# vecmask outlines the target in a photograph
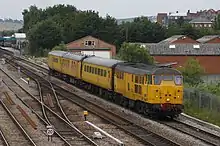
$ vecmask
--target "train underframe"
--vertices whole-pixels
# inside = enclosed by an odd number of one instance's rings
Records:
[[[173,118],[178,117],[179,114],[182,113],[183,107],[183,105],[179,104],[173,105],[175,104],[155,104],[145,103],[141,101],[135,101],[125,97],[124,96],[114,92],[111,90],[107,90],[95,85],[85,82],[80,79],[77,79],[67,75],[62,74],[54,70],[51,70],[50,68],[49,74],[51,75],[59,78],[80,88],[90,92],[91,93],[99,96],[100,97],[112,102],[129,109],[134,111],[140,114],[143,114],[152,117],[159,118],[163,118],[168,117]]]

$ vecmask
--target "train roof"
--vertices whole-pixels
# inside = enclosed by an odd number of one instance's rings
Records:
[[[97,57],[98,56],[94,56],[84,59],[83,63],[84,62],[89,63],[96,65],[98,65],[106,67],[112,67],[116,64],[120,62],[124,62],[124,61],[112,59]]]
[[[72,60],[81,61],[82,59],[86,57],[86,55],[80,54],[75,54],[71,52],[66,52],[63,56],[63,58],[72,59]]]
[[[139,63],[131,63],[127,62],[125,63],[119,63],[116,67],[117,70],[129,73],[138,75],[153,74],[176,74],[181,75],[181,72],[175,69],[164,66],[150,65]]]
[[[52,55],[53,55],[61,57],[66,53],[68,52],[62,51],[52,51],[47,54]]]

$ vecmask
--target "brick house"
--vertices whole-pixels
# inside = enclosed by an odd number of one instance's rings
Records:
[[[150,54],[154,57],[157,62],[162,63],[166,63],[175,62],[178,64],[173,67],[180,67],[184,65],[189,58],[190,57],[196,58],[204,69],[205,73],[202,77],[204,81],[208,82],[219,81],[220,79],[220,68],[215,65],[216,63],[220,62],[220,44],[178,44],[172,45],[172,47],[169,46],[172,44],[142,44],[142,46],[144,46],[149,50]]]
[[[206,44],[204,43],[208,44],[206,43],[214,44],[212,43],[219,44],[220,44],[220,35],[206,35],[208,36],[204,36],[201,38],[197,39],[198,42]]]
[[[188,44],[188,43],[190,44],[195,43],[193,44],[198,43],[200,42],[198,42],[195,40],[194,40],[191,38],[185,35],[175,35],[162,41],[157,44]]]
[[[91,36],[88,36],[84,37],[74,41],[67,44],[66,45],[68,50],[72,52],[80,52],[84,54],[90,55],[94,55],[106,58],[111,58],[116,55],[116,46],[113,45],[101,40]]]

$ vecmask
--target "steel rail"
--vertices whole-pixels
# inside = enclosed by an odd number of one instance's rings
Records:
[[[70,98],[68,98],[68,96],[65,97],[81,107],[83,107],[94,113],[99,116],[115,125],[120,128],[136,137],[149,145],[155,145],[154,143],[156,143],[156,145],[175,145],[175,146],[180,145],[175,142],[168,139],[150,131],[137,125],[126,119],[121,116],[120,116],[115,113],[109,111],[99,105],[95,104],[90,101],[83,99],[79,96],[73,93],[54,84],[53,85],[60,88],[55,91],[55,92],[61,96],[65,94],[60,94],[61,89],[64,90],[66,91],[64,92],[68,92],[77,97],[81,99],[79,100],[83,100],[84,101],[80,103],[82,104],[77,103],[74,99],[74,101]],[[109,114],[113,117],[117,117],[117,120],[115,119],[108,119],[102,114],[103,110],[104,112]],[[130,127],[128,126],[124,126],[116,122],[118,121],[116,120],[123,121],[127,124],[125,125],[130,125]],[[90,104],[94,107],[92,108],[90,108],[84,104],[85,102]],[[99,113],[97,113],[93,110],[97,108],[99,108],[95,111],[98,111],[99,109]],[[40,76],[38,75],[35,73],[36,76]],[[27,67],[26,70],[28,70]],[[57,92],[58,91],[59,89],[59,92]],[[25,68],[24,66],[23,68]],[[110,118],[109,116],[108,118]]]
[[[32,144],[30,145],[36,146],[35,142],[33,140],[27,133],[25,130],[17,120],[15,117],[4,103],[1,99],[0,101],[3,107],[11,118],[16,125],[19,129],[24,135],[27,140]]]
[[[4,134],[1,129],[0,127],[0,134],[4,143],[5,146],[10,146]]]
[[[38,99],[33,95],[27,91],[26,90],[25,88],[21,86],[14,80],[13,81],[15,82],[28,94],[41,104],[54,115],[62,121],[68,126],[75,131],[80,135],[84,137],[87,141],[93,145],[98,146],[95,142],[83,133],[71,123],[70,123],[55,112],[40,100]],[[27,75],[28,75],[26,71],[26,73],[22,70],[21,72],[22,72]],[[34,78],[32,78],[33,80],[37,82],[38,81]],[[2,70],[8,77],[10,76]],[[41,94],[41,98],[42,96],[41,92],[39,92],[39,93]],[[15,66],[11,64],[14,68]],[[39,85],[38,88],[39,89],[40,89]],[[23,69],[25,68],[23,67],[22,67]],[[11,76],[10,78],[12,79]],[[25,70],[27,71],[29,70]],[[30,71],[29,72],[30,74]]]

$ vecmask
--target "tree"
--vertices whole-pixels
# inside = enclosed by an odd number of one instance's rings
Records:
[[[65,46],[64,42],[61,43],[53,48],[52,50],[57,50],[64,51],[68,51],[66,45]]]
[[[204,73],[204,70],[197,60],[193,58],[189,58],[185,64],[184,67],[180,67],[179,69],[182,73],[184,77],[184,82],[185,82],[191,85],[196,86],[200,83],[202,83],[201,75]]]
[[[181,17],[177,19],[177,24],[181,27],[184,23],[184,19],[182,15]]]
[[[52,20],[48,19],[48,20],[43,21],[36,24],[28,33],[28,37],[30,44],[30,53],[34,55],[42,55],[45,49],[51,50],[54,46],[58,45],[62,40],[62,32],[57,24]]]
[[[220,30],[220,14],[215,18],[215,22],[214,27],[216,30]]]
[[[134,22],[123,23],[120,25],[119,26],[121,29],[122,34],[121,34],[124,39],[125,42],[125,40],[128,42],[142,42],[144,43],[155,42],[155,43],[160,41],[164,39],[165,39],[165,28],[164,28],[161,26],[159,24],[150,22],[147,17],[139,17],[134,19]]]
[[[150,64],[154,64],[154,58],[150,56],[150,55],[147,49],[138,44],[133,44],[123,43],[118,55],[118,57],[119,59],[131,62],[141,63]]]

